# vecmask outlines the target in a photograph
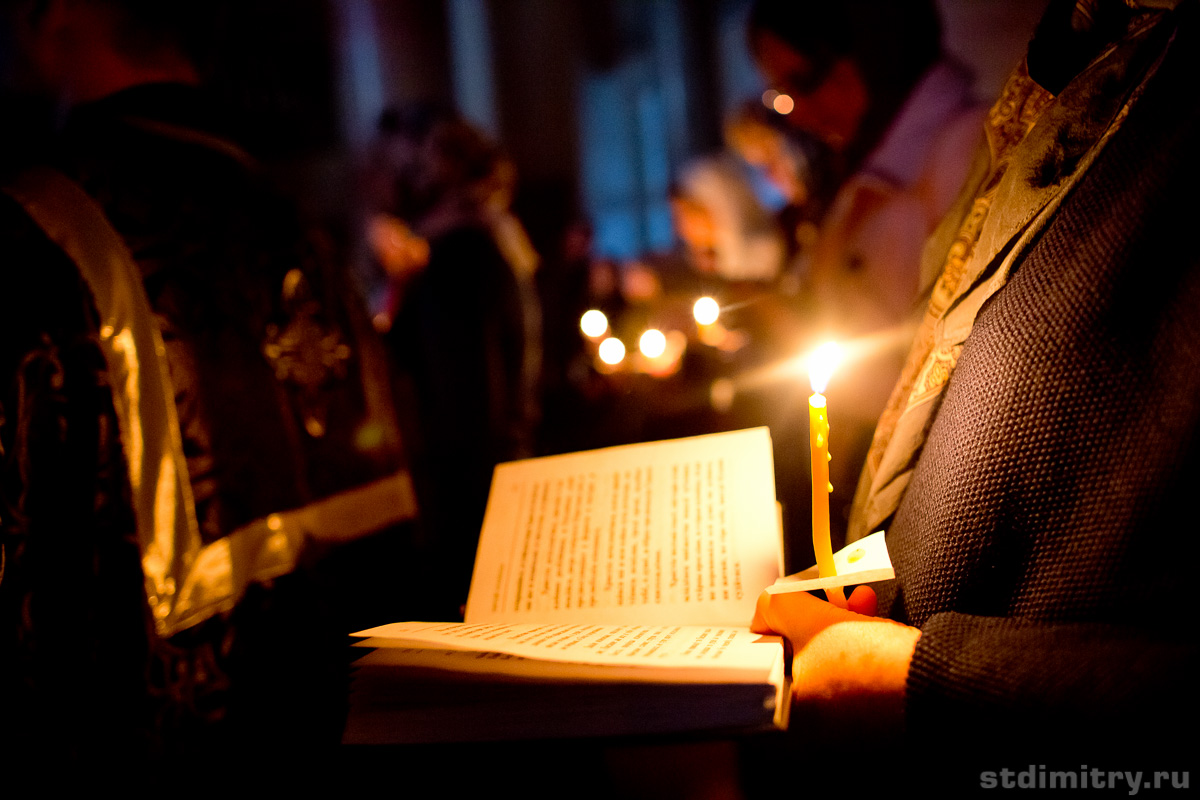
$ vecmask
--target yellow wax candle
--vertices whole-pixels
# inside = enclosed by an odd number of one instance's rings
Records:
[[[836,568],[833,560],[830,531],[829,493],[833,490],[829,480],[829,462],[831,458],[828,447],[829,427],[827,400],[822,393],[832,372],[837,355],[836,345],[829,343],[819,348],[810,359],[810,377],[813,387],[813,393],[809,399],[809,419],[812,489],[812,532],[814,549],[820,578],[836,576]],[[825,590],[827,599],[839,607],[847,607],[844,594],[840,586]]]

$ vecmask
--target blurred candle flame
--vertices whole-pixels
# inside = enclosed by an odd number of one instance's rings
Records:
[[[718,303],[712,297],[702,297],[696,301],[693,307],[693,314],[695,321],[701,325],[710,325],[716,322],[720,314],[720,308]]]
[[[602,342],[599,346],[598,353],[600,358],[605,364],[612,365],[620,364],[624,359],[626,350],[624,344],[618,339],[614,337],[609,337]]]
[[[639,342],[639,349],[644,356],[651,359],[657,358],[665,352],[667,343],[665,335],[660,331],[656,329],[648,329],[641,336]]]
[[[604,313],[596,309],[591,309],[584,313],[581,318],[580,325],[581,329],[585,335],[591,338],[596,338],[603,335],[608,329],[608,321]]]
[[[834,342],[830,341],[821,345],[808,356],[807,364],[812,391],[819,394],[824,392],[833,373],[841,359],[841,348]]]

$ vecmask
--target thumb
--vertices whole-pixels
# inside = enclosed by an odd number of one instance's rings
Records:
[[[847,607],[850,611],[867,616],[875,616],[877,612],[877,597],[873,589],[867,585],[860,585],[853,592],[847,600]]]

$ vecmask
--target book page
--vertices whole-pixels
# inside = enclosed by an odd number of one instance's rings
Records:
[[[702,669],[722,671],[726,679],[765,681],[781,659],[783,650],[779,638],[752,633],[746,627],[613,625],[418,623],[393,623],[354,634],[371,638],[362,644],[383,649],[400,647],[441,648],[479,653],[502,654],[562,664],[566,671],[580,665],[673,669],[686,668],[684,672]]]
[[[496,467],[465,616],[467,622],[562,622],[749,625],[758,593],[779,577],[782,552],[770,440],[766,427],[669,441],[637,444],[508,463]]]

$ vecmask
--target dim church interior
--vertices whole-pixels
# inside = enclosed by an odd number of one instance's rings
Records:
[[[520,177],[518,207],[539,252],[552,253],[565,228],[582,217],[591,220],[600,255],[623,259],[670,244],[668,193],[671,178],[689,160],[720,146],[722,116],[764,88],[743,47],[746,0],[609,0],[593,3],[562,3],[551,0],[305,0],[248,3],[245,24],[228,44],[230,60],[216,87],[252,112],[255,135],[272,146],[271,171],[352,249],[359,220],[351,215],[356,177],[374,136],[376,120],[386,107],[424,101],[449,102],[509,149]],[[737,770],[737,753],[722,743],[617,744],[601,749],[540,742],[538,754],[551,784],[581,786],[591,776],[620,776],[643,797],[714,796],[746,790],[728,783]],[[988,98],[1019,58],[1046,0],[941,0],[948,47],[978,70],[977,93]],[[485,789],[498,773],[509,772],[528,759],[527,746],[515,744],[466,746],[454,752],[465,772],[458,788]],[[418,770],[445,752],[415,747],[403,754],[359,751],[350,766]],[[551,440],[558,451],[595,443],[570,426]],[[602,796],[614,788],[601,779],[579,790],[578,796]],[[612,444],[635,434],[613,433]],[[544,257],[543,268],[555,269],[554,258]]]

